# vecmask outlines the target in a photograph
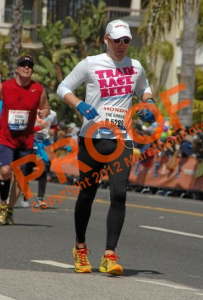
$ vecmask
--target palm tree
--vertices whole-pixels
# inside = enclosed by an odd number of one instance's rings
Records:
[[[11,38],[10,42],[11,46],[10,56],[9,65],[9,77],[13,77],[15,73],[15,68],[16,60],[19,55],[21,47],[21,38],[23,23],[23,0],[13,0],[12,7],[12,16],[13,20],[11,30]]]
[[[182,63],[181,68],[180,83],[184,82],[187,88],[187,89],[179,94],[179,101],[189,98],[193,105],[195,82],[195,61],[197,38],[197,28],[199,12],[199,2],[203,0],[162,0],[164,1],[150,0],[143,21],[140,28],[140,31],[145,38],[145,42],[149,45],[151,45],[155,42],[163,41],[166,35],[171,29],[174,21],[179,22],[184,16],[184,27],[182,47]],[[179,114],[182,125],[191,125],[192,121],[192,105],[191,105],[181,110]]]
[[[191,100],[191,105],[184,108],[180,110],[179,115],[180,120],[183,126],[192,125],[193,117],[193,102],[195,90],[195,59],[196,55],[197,35],[197,30],[199,11],[199,0],[193,1],[195,2],[193,8],[192,5],[191,0],[186,0],[185,10],[184,23],[183,36],[182,61],[180,79],[180,83],[184,82],[187,88],[179,94],[179,102],[187,98]]]

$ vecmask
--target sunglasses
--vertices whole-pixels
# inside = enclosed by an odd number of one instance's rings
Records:
[[[26,67],[26,66],[31,69],[33,69],[33,65],[27,62],[23,62],[18,65],[18,66],[22,67]]]
[[[117,45],[121,43],[121,42],[126,45],[130,44],[131,40],[130,38],[122,38],[114,39],[109,36],[107,37],[112,40],[114,44],[116,44]]]

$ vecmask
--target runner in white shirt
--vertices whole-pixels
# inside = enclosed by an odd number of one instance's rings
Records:
[[[35,127],[39,126],[43,123],[48,123],[46,127],[44,129],[37,131],[36,131],[35,135],[35,139],[38,140],[46,140],[50,138],[50,136],[49,132],[51,128],[56,127],[58,123],[57,116],[56,112],[52,110],[50,110],[50,112],[48,116],[46,118],[42,119],[37,116],[36,122],[35,123]]]
[[[38,179],[38,196],[37,198],[38,204],[36,204],[36,207],[46,205],[44,201],[43,203],[43,198],[45,193],[47,182],[47,174],[49,170],[50,164],[50,162],[45,150],[43,149],[47,146],[51,144],[49,132],[51,128],[55,130],[57,130],[57,123],[58,125],[57,115],[55,111],[51,110],[49,114],[46,118],[42,119],[37,116],[34,128],[35,133],[34,136],[34,145],[35,153],[43,160],[44,164],[44,171],[40,177]],[[25,208],[30,206],[23,193],[22,192],[21,199],[21,206]]]
[[[124,122],[124,118],[128,110],[132,105],[132,97],[135,92],[142,102],[154,103],[151,90],[145,75],[145,71],[139,61],[125,56],[130,42],[132,38],[128,24],[120,20],[114,20],[107,25],[104,37],[104,42],[107,47],[106,53],[89,57],[81,61],[61,83],[58,88],[57,92],[61,99],[67,104],[76,107],[84,117],[84,121],[79,135],[80,137],[78,159],[92,168],[92,170],[86,173],[80,172],[80,182],[86,182],[86,188],[80,186],[80,193],[77,200],[75,210],[76,245],[73,249],[73,254],[75,261],[75,272],[91,272],[91,266],[87,257],[88,251],[86,247],[85,236],[87,227],[91,212],[91,208],[99,183],[95,183],[95,174],[100,174],[105,165],[108,172],[110,187],[110,200],[111,202],[107,218],[107,238],[105,252],[101,259],[100,271],[115,275],[123,275],[123,269],[121,265],[117,263],[117,257],[115,251],[123,225],[125,216],[125,212],[126,192],[130,168],[125,165],[124,158],[129,158],[132,153],[133,146],[131,137],[127,133]],[[123,152],[118,158],[113,161],[100,162],[93,158],[88,151],[83,139],[92,139],[95,148],[101,155],[108,155],[114,152],[120,146],[115,137],[119,131],[113,125],[107,128],[105,124],[110,121],[119,127],[123,135],[121,143],[125,144]],[[150,110],[141,110],[137,113],[141,119],[150,123],[155,121],[154,116]],[[74,90],[84,82],[86,86],[86,93],[85,102],[74,95]],[[102,121],[102,126],[96,128],[93,136],[86,131],[98,121]],[[85,181],[88,177],[88,183]]]

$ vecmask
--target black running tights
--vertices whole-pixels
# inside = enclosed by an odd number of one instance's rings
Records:
[[[98,180],[101,175],[105,174],[104,168],[108,172],[110,187],[110,205],[107,217],[107,227],[106,250],[112,250],[114,251],[117,245],[124,221],[125,215],[125,207],[127,186],[130,169],[130,165],[126,163],[125,159],[130,160],[130,155],[132,155],[132,141],[122,141],[125,146],[122,154],[116,159],[107,163],[99,162],[91,157],[86,148],[84,142],[84,138],[80,138],[79,147],[78,159],[93,169],[86,173],[80,172],[80,179],[78,183],[80,187],[80,191],[75,208],[75,218],[76,240],[79,243],[85,243],[85,239],[86,231],[91,213],[91,208],[99,185]],[[106,155],[113,153],[117,147],[117,140],[101,139],[93,139],[94,148],[101,154]]]
[[[49,163],[44,163],[44,171],[38,179],[38,198],[42,198],[43,199],[45,193],[47,182],[47,175],[49,171],[49,167],[50,167]]]

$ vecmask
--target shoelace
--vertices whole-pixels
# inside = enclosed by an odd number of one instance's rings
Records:
[[[112,261],[116,261],[116,259],[120,259],[120,257],[114,254],[108,254],[103,257],[108,258]]]
[[[87,265],[88,263],[87,259],[87,255],[91,254],[91,251],[86,249],[87,248],[79,250],[77,248],[77,254],[79,257],[81,267],[82,266]]]

